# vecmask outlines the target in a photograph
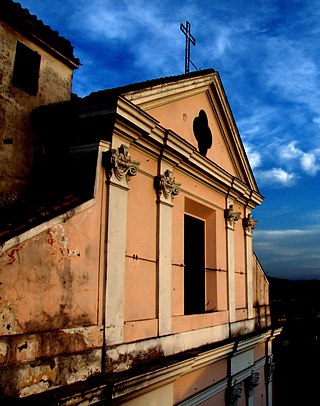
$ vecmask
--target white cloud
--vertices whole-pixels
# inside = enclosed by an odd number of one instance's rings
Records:
[[[281,168],[273,168],[269,170],[261,170],[256,172],[256,175],[261,184],[268,185],[282,185],[280,186],[290,187],[294,185],[296,181],[297,177],[294,173],[290,173]]]
[[[296,147],[297,142],[295,141],[291,141],[289,144],[281,146],[279,152],[280,158],[283,159],[289,160],[299,158],[301,155],[302,151]]]
[[[313,153],[303,153],[300,160],[302,169],[308,174],[312,176],[316,175],[319,171],[320,170],[320,166],[316,163],[317,158],[316,157]]]
[[[248,143],[244,143],[244,146],[252,169],[254,169],[260,166],[262,161],[260,152],[259,152],[256,150],[255,150],[253,145]]]
[[[318,163],[319,150],[314,150],[314,152],[305,152],[296,146],[298,142],[293,141],[286,145],[280,147],[279,153],[280,159],[290,161],[296,161],[299,166],[307,175],[311,176],[315,176],[320,170],[320,166]]]

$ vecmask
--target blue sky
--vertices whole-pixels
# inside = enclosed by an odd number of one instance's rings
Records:
[[[266,199],[253,213],[259,224],[254,232],[254,248],[268,276],[296,279],[320,278],[320,193],[319,188],[320,162],[320,3],[316,0],[157,0],[21,0],[20,4],[72,42],[82,66],[75,72],[73,90],[79,97],[98,90],[156,78],[184,73],[184,56],[185,38],[180,29],[180,23],[190,21],[192,34],[196,39],[196,46],[191,46],[191,61],[200,69],[213,68],[219,72],[261,193]]]

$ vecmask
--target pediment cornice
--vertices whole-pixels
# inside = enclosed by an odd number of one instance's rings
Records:
[[[209,159],[203,156],[197,151],[195,147],[177,134],[161,126],[159,122],[150,115],[122,96],[118,101],[116,112],[115,131],[122,134],[127,137],[131,130],[131,142],[139,148],[152,151],[156,154],[160,153],[178,169],[208,186],[220,191],[221,193],[231,195],[236,199],[245,201],[252,208],[262,203],[263,199],[258,190],[242,180],[234,176]]]

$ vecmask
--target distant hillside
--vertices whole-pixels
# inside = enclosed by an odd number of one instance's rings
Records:
[[[275,324],[296,320],[312,321],[312,324],[316,319],[318,324],[320,313],[320,280],[292,280],[269,277],[270,297],[272,319]]]
[[[292,280],[276,278],[272,277],[268,277],[270,290],[270,297],[271,301],[282,300],[294,302],[298,300],[312,304],[319,305],[320,301],[320,280]]]

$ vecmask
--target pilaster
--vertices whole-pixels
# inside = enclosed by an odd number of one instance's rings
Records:
[[[155,178],[154,183],[157,194],[158,216],[158,251],[157,255],[158,261],[158,327],[160,336],[172,333],[172,257],[172,200],[180,191],[180,185],[175,183],[171,166],[161,163],[161,168],[160,175]]]
[[[249,377],[245,379],[245,386],[247,398],[247,406],[254,406],[254,391],[256,386],[258,386],[260,378],[260,374],[257,372],[252,371],[250,376]]]
[[[267,406],[272,406],[273,396],[273,386],[272,382],[275,365],[273,354],[269,354],[271,355],[267,356],[265,367],[265,379],[266,383],[267,399]]]
[[[251,212],[248,212],[247,216],[242,220],[244,229],[245,238],[245,242],[246,270],[247,300],[248,318],[250,319],[254,317],[253,296],[253,284],[252,261],[252,256],[253,252],[252,243],[252,230],[255,228],[257,221],[253,219]]]
[[[128,197],[128,184],[132,176],[134,176],[138,173],[139,162],[132,160],[128,152],[128,146],[122,144],[119,148],[113,149],[105,153],[103,159],[103,164],[106,170],[108,190],[107,189],[108,201],[106,244],[106,274],[105,303],[106,333],[105,337],[107,345],[123,343],[124,311],[125,256],[126,246],[127,201]]]
[[[233,322],[236,321],[235,296],[235,264],[234,241],[234,236],[235,224],[240,218],[240,212],[235,212],[234,209],[233,202],[228,198],[228,208],[224,210],[224,215],[226,223],[227,243],[227,253],[228,287],[228,292],[229,322]]]

